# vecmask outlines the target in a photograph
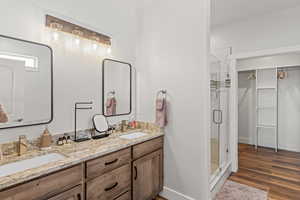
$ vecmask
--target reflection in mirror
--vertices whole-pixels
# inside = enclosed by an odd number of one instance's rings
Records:
[[[103,97],[103,115],[107,116],[111,116],[126,115],[131,113],[132,103],[132,99],[131,95],[132,91],[131,78],[132,80],[132,69],[131,64],[115,60],[108,59],[104,59],[103,64],[103,89],[102,93]]]
[[[52,119],[52,51],[49,47],[45,45],[17,39],[0,35],[0,129],[41,124],[49,123]]]

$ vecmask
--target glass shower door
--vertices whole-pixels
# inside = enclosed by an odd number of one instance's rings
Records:
[[[212,57],[211,64],[211,79],[210,83],[211,97],[211,136],[210,140],[211,146],[210,152],[211,150],[211,176],[214,177],[218,173],[220,166],[220,124],[221,120],[220,113],[220,105],[221,101],[220,96],[220,75],[221,67],[220,63],[216,58]]]
[[[216,57],[212,56],[210,66],[211,73],[210,74],[211,78],[210,82],[211,102],[211,133],[210,142],[211,146],[210,151],[211,155],[211,170],[210,168],[211,176],[211,181],[215,180],[215,179],[226,166],[228,163],[228,151],[229,129],[229,90],[231,82],[228,72],[228,63],[222,62]]]

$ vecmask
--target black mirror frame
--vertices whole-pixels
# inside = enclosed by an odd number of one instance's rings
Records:
[[[50,65],[51,69],[50,70],[51,72],[50,77],[51,75],[50,81],[51,79],[51,113],[50,120],[46,122],[30,124],[27,124],[18,126],[4,127],[0,128],[0,130],[6,129],[17,128],[33,126],[43,125],[51,123],[53,120],[53,115],[54,117],[53,110],[54,110],[53,107],[53,51],[51,47],[45,44],[40,43],[26,40],[3,35],[0,34],[0,37],[10,39],[15,40],[32,44],[43,46],[49,49],[50,51]]]
[[[106,58],[102,60],[102,114],[106,117],[114,117],[119,116],[130,115],[132,112],[132,65],[129,63],[117,60]],[[104,69],[105,61],[110,61],[119,63],[128,65],[130,70],[130,103],[129,108],[130,106],[130,111],[127,113],[117,114],[113,115],[109,115],[109,116],[105,114],[105,83],[104,78],[105,80],[105,73],[104,75],[105,70]]]

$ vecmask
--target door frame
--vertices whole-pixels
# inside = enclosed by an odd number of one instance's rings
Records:
[[[238,114],[238,74],[239,70],[237,68],[237,61],[241,59],[244,59],[264,56],[268,56],[280,54],[295,53],[300,52],[300,45],[295,45],[297,46],[282,47],[274,49],[269,49],[243,53],[238,54],[234,54],[229,57],[230,63],[231,82],[232,84],[230,93],[232,94],[230,97],[230,119],[232,119],[230,122],[230,130],[231,130],[229,135],[230,141],[230,152],[232,164],[231,172],[237,172],[238,170]]]

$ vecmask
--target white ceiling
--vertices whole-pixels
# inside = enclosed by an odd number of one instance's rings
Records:
[[[241,20],[249,18],[253,16],[263,15],[269,13],[278,11],[283,10],[297,6],[300,6],[300,0],[212,0],[212,24],[213,26],[231,23],[235,21]]]

